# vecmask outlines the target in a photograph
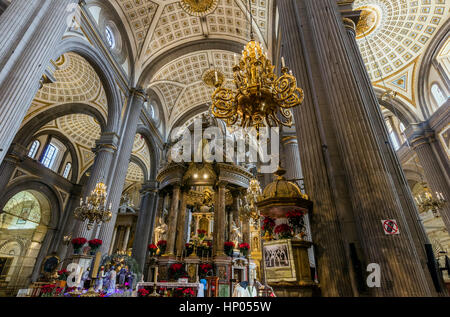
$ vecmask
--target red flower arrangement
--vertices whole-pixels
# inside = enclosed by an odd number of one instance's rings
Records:
[[[165,240],[162,240],[158,241],[157,245],[158,247],[165,246],[167,245],[167,241]]]
[[[149,295],[149,291],[144,288],[140,289],[138,291],[138,296],[141,297],[147,297]]]
[[[73,238],[71,242],[74,248],[81,248],[87,241],[87,239],[83,238]]]
[[[181,263],[173,263],[169,268],[169,272],[171,277],[176,280],[182,277],[186,277],[186,273],[184,269],[184,265]]]
[[[265,217],[263,221],[263,224],[261,228],[264,232],[268,231],[270,234],[272,233],[275,226],[275,220],[269,217]]]
[[[213,266],[212,265],[208,263],[203,263],[205,264],[200,264],[199,267],[199,272],[201,276],[206,276],[213,268]]]
[[[250,245],[247,243],[242,243],[240,244],[239,245],[239,249],[242,250],[247,250],[247,252],[250,248]]]
[[[43,285],[41,288],[41,296],[46,297],[51,297],[53,293],[53,292],[56,288],[56,285],[54,284],[46,284],[48,285]]]
[[[163,255],[165,253],[167,245],[167,241],[165,240],[162,240],[158,241],[157,245],[160,251],[160,255]]]
[[[280,239],[287,239],[292,238],[293,234],[292,233],[293,230],[292,227],[286,224],[281,224],[276,227],[274,232],[278,235]]]
[[[150,256],[154,256],[156,254],[158,247],[154,244],[149,244],[148,247],[148,251],[149,249]]]
[[[185,289],[184,289],[182,293],[183,293],[184,297],[194,297],[195,293],[195,291],[191,288],[187,288]]]
[[[296,232],[298,231],[300,232],[304,230],[304,225],[305,227],[304,221],[304,217],[305,213],[301,210],[296,209],[298,210],[293,210],[288,212],[286,215],[290,225],[293,227]]]
[[[65,269],[63,269],[57,272],[58,276],[58,280],[63,281],[67,281],[68,275],[69,277],[69,272]]]
[[[197,233],[200,239],[204,238],[205,234],[206,236],[207,231],[202,229],[198,229],[200,230],[197,230]]]
[[[102,244],[102,240],[98,239],[93,239],[88,241],[89,246],[93,249],[100,247]]]
[[[235,243],[230,241],[228,241],[224,243],[224,250],[226,255],[231,256],[233,255],[233,250],[235,246]]]

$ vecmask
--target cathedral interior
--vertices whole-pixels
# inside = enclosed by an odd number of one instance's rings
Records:
[[[450,107],[450,0],[0,0],[0,297],[77,297],[81,296],[186,297],[444,297],[450,294]]]

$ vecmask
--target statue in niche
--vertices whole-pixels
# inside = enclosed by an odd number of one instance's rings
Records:
[[[161,240],[166,240],[167,236],[168,225],[167,225],[165,221],[165,216],[167,215],[167,211],[168,210],[164,209],[161,216],[159,217],[158,218],[158,225],[155,229],[155,242],[157,242]]]
[[[239,228],[236,224],[235,221],[232,221],[231,228],[231,234],[230,232],[231,241],[234,242],[237,248],[241,240],[242,236],[241,230]]]

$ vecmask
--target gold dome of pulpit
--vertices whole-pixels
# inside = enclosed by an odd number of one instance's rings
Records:
[[[288,297],[305,297],[312,296],[316,287],[311,274],[308,253],[308,249],[312,246],[312,242],[305,240],[305,229],[304,216],[312,211],[314,205],[295,183],[287,180],[284,176],[285,170],[280,167],[275,173],[276,177],[274,181],[266,186],[256,205],[265,219],[262,229],[265,233],[265,240],[263,244],[263,261],[266,283],[273,288],[277,296]]]

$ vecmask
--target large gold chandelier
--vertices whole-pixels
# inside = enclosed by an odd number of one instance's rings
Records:
[[[427,187],[425,189],[424,197],[421,195],[416,196],[415,199],[418,206],[419,210],[421,213],[430,211],[430,209],[435,217],[439,217],[439,211],[445,206],[446,202],[445,198],[444,198],[442,193],[436,192],[436,197],[433,197],[431,193],[429,191]]]
[[[246,46],[239,61],[236,56],[236,64],[233,68],[234,76],[233,82],[236,89],[228,89],[221,84],[220,80],[216,80],[216,89],[212,96],[211,112],[216,118],[223,119],[229,127],[236,124],[244,128],[250,128],[255,127],[258,131],[262,127],[269,127],[282,125],[290,127],[292,123],[292,114],[290,109],[299,105],[303,102],[304,96],[303,90],[297,87],[296,79],[285,65],[282,58],[281,76],[277,77],[274,73],[274,67],[258,41],[251,40]]]
[[[111,211],[112,205],[110,204],[109,208],[106,208],[107,186],[103,183],[99,182],[101,183],[97,183],[96,187],[86,199],[86,201],[80,200],[80,206],[74,210],[74,214],[75,218],[83,222],[87,220],[88,222],[87,226],[88,230],[92,230],[94,223],[99,223],[111,221],[112,215]]]
[[[182,0],[180,3],[183,10],[189,14],[194,16],[198,16],[200,17],[205,16],[213,12],[216,8],[218,4],[218,0]]]

